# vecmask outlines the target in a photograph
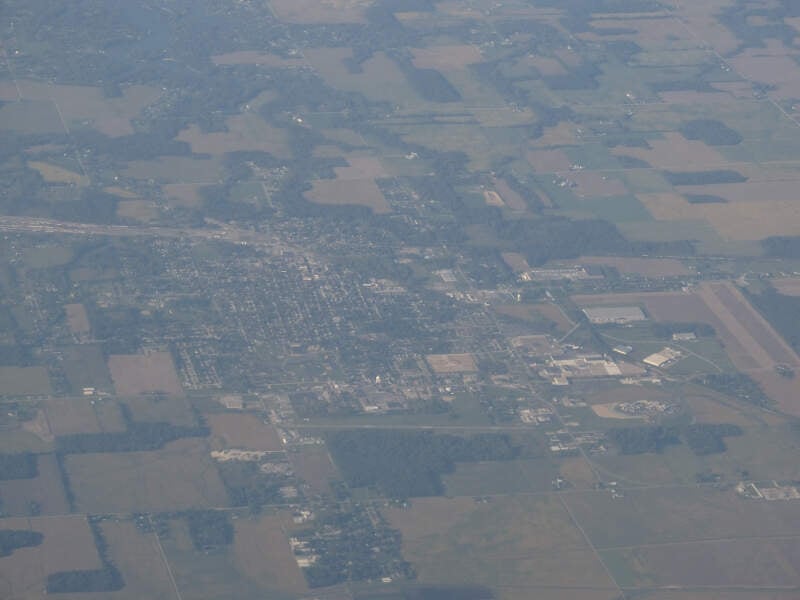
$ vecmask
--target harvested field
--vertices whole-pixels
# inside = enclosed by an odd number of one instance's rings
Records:
[[[492,206],[501,207],[506,206],[502,198],[498,193],[494,191],[484,190],[483,193],[484,200],[487,206]]]
[[[124,87],[120,98],[106,98],[99,87],[67,85],[52,85],[45,82],[26,80],[18,80],[22,98],[26,100],[57,103],[68,125],[88,121],[93,128],[104,134],[112,137],[132,134],[134,131],[130,121],[140,113],[145,107],[158,99],[162,91],[154,87],[139,85]],[[14,85],[0,85],[0,100],[12,98],[17,101],[17,92]]]
[[[291,517],[287,511],[282,511],[276,514],[263,515],[255,519],[240,519],[235,522],[235,533],[233,550],[235,566],[241,573],[255,582],[265,590],[275,591],[298,597],[308,593],[308,588],[303,575],[292,554],[285,530],[292,526]]]
[[[139,195],[134,192],[119,186],[110,186],[103,188],[104,192],[114,195],[120,198],[127,199],[138,199]]]
[[[109,556],[120,571],[125,582],[125,587],[109,596],[115,600],[139,600],[143,598],[158,600],[175,598],[175,593],[170,578],[167,565],[162,558],[157,539],[154,533],[140,531],[132,521],[106,521],[101,524],[102,533],[108,545]]]
[[[68,325],[73,334],[80,335],[89,333],[91,328],[85,308],[82,304],[68,304],[64,306]]]
[[[64,346],[63,351],[63,361],[62,366],[73,394],[81,394],[84,387],[93,387],[98,390],[110,392],[114,389],[102,349],[99,344],[77,344],[70,346]]]
[[[44,454],[38,456],[38,477],[31,479],[0,481],[0,496],[3,501],[3,514],[10,516],[27,516],[31,514],[31,509],[35,507],[40,515],[62,515],[69,512],[69,507],[61,481],[61,476],[54,454]]]
[[[48,395],[52,393],[52,389],[50,383],[48,373],[46,368],[41,366],[25,367],[4,366],[0,368],[0,396]]]
[[[212,433],[212,439],[211,444],[214,449],[234,448],[261,451],[282,451],[283,447],[280,437],[272,425],[266,424],[256,415],[240,413],[207,414],[206,419]]]
[[[729,60],[740,75],[749,80],[773,86],[770,95],[778,100],[800,98],[800,67],[793,57],[794,51],[784,46],[776,40],[770,40],[766,47],[745,49]]]
[[[93,400],[89,398],[48,398],[43,405],[49,427],[53,435],[58,436],[80,433],[95,433],[121,431],[125,431],[125,424],[118,405],[115,401],[106,399],[98,400]]]
[[[452,45],[432,46],[425,48],[411,48],[414,57],[413,64],[418,68],[427,68],[445,71],[455,69],[463,69],[472,64],[482,62],[483,58],[479,49],[473,45],[461,44],[463,45]]]
[[[676,259],[612,257],[584,256],[572,262],[588,266],[602,266],[615,268],[622,275],[639,275],[647,277],[677,277],[691,274],[685,265]]]
[[[524,199],[515,191],[508,184],[505,179],[492,178],[495,188],[500,195],[507,206],[513,210],[518,211],[526,211],[528,207]]]
[[[556,497],[517,496],[513,497],[494,497],[486,504],[477,503],[471,498],[435,498],[415,499],[409,509],[388,508],[385,513],[391,525],[401,531],[404,555],[412,560],[421,583],[493,586],[502,583],[503,587],[519,588],[525,586],[528,592],[537,586],[591,586],[601,589],[614,589],[613,584]]]
[[[474,358],[472,354],[465,353],[463,354],[437,354],[427,355],[426,360],[433,371],[438,374],[473,372],[477,371],[477,366]]]
[[[575,183],[574,193],[580,197],[589,196],[589,197],[604,196],[624,196],[628,191],[624,182],[618,179],[615,179],[598,172],[586,171],[578,171],[563,175]]]
[[[800,585],[800,574],[796,568],[800,555],[800,540],[794,539],[720,541],[633,548],[603,552],[603,557],[611,564],[626,564],[618,578],[624,585],[647,586],[679,586],[696,587],[706,586],[757,587],[761,586],[788,587]]]
[[[383,52],[378,52],[360,65],[361,71],[355,74],[348,70],[344,61],[352,58],[352,50],[348,48],[307,48],[305,52],[306,59],[329,85],[340,90],[361,93],[371,99],[390,102],[401,107],[411,104],[417,105],[422,102],[396,63]]]
[[[363,206],[369,208],[376,214],[385,214],[391,212],[391,208],[375,181],[370,179],[358,179],[342,180],[337,179],[333,180],[318,180],[314,182],[311,190],[305,196],[312,202],[317,204],[334,206],[349,205]]]
[[[28,161],[28,167],[37,170],[44,180],[49,183],[61,183],[70,184],[81,187],[86,187],[89,183],[88,178],[78,173],[50,163],[38,161]]]
[[[158,397],[139,396],[129,398],[125,402],[134,421],[151,422],[166,422],[176,426],[187,427],[197,427],[197,417],[190,401],[186,398],[170,398],[168,402]]]
[[[330,25],[348,23],[364,23],[364,10],[372,4],[373,0],[270,0],[269,4],[276,15],[280,20],[292,23],[319,24]]]
[[[346,181],[368,179],[376,179],[389,177],[378,158],[359,156],[347,156],[348,167],[333,167],[337,180]]]
[[[14,518],[0,519],[0,529],[30,530],[40,532],[45,537],[39,546],[18,549],[9,556],[0,558],[0,597],[11,600],[39,599],[44,597],[43,592],[48,574],[60,571],[98,569],[102,566],[95,546],[93,536],[84,516],[62,516],[31,519]]]
[[[159,352],[155,351],[137,355],[110,355],[108,361],[108,365],[117,394],[121,396],[133,396],[157,392],[177,396],[182,396],[183,392],[176,372],[171,354],[167,352]]]
[[[205,506],[219,507],[228,505],[228,497],[223,484],[209,455],[205,441],[196,439],[182,439],[169,444],[160,451],[71,455],[66,458],[67,469],[76,498],[76,509],[81,512],[98,513],[137,512],[181,510]]]
[[[782,279],[774,279],[770,281],[771,285],[781,294],[791,296],[800,296],[800,278],[786,278]]]
[[[203,201],[200,191],[204,184],[186,184],[176,183],[174,184],[167,184],[163,186],[164,193],[170,203],[178,206],[187,207],[197,207],[201,205]]]
[[[159,210],[155,203],[147,200],[122,200],[117,205],[117,216],[121,218],[127,218],[142,222],[148,222],[156,219],[159,215]]]
[[[563,65],[558,59],[551,57],[537,55],[533,56],[528,55],[520,60],[523,65],[534,67],[543,77],[563,75],[567,72]]]
[[[562,150],[530,150],[526,156],[528,161],[535,171],[543,173],[551,173],[564,171],[568,171],[572,163],[566,153]]]
[[[626,490],[624,498],[612,498],[610,494],[592,491],[569,494],[563,498],[593,543],[599,550],[627,547],[720,539],[800,535],[800,522],[796,519],[800,512],[800,502],[757,502],[741,497],[732,489],[724,491],[707,488],[686,489],[667,490]]]
[[[0,106],[0,130],[8,130],[31,134],[59,134],[64,132],[64,128],[54,104],[50,101],[25,101],[9,103]]]
[[[194,154],[208,154],[215,156],[238,151],[260,151],[269,153],[279,157],[287,157],[289,154],[285,132],[270,126],[260,117],[255,113],[248,112],[230,117],[226,121],[227,131],[207,133],[201,131],[199,127],[193,125],[179,133],[177,140],[188,142]]]
[[[612,149],[612,153],[617,156],[630,156],[643,160],[656,168],[680,171],[696,170],[701,167],[705,169],[726,166],[729,161],[715,149],[700,141],[687,140],[684,136],[677,132],[666,132],[662,139],[647,140],[651,148],[633,148],[620,146]]]

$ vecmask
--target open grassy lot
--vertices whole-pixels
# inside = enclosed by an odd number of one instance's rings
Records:
[[[511,494],[550,490],[554,479],[559,475],[558,465],[549,458],[520,460],[500,462],[459,463],[454,473],[443,477],[447,496],[478,496],[496,494]]]
[[[724,491],[710,488],[675,487],[671,489],[627,490],[623,498],[614,498],[606,491],[591,491],[571,493],[564,496],[564,500],[595,546],[600,549],[719,539],[800,535],[797,517],[800,513],[800,504],[793,502],[762,502],[740,497],[733,489]]]
[[[471,498],[430,498],[414,500],[409,508],[391,508],[384,511],[390,523],[402,533],[404,555],[414,563],[421,583],[499,586],[515,589],[560,586],[592,587],[601,590],[614,589],[614,585],[557,498],[538,496],[495,497],[486,503],[477,502]]]
[[[95,513],[178,510],[206,506],[218,507],[227,505],[228,499],[224,486],[210,457],[204,440],[184,439],[171,443],[160,451],[71,455],[66,458],[67,470],[76,499],[77,510]]]
[[[55,436],[67,435],[78,433],[92,433],[122,431],[126,428],[121,414],[119,405],[113,400],[108,399],[94,400],[87,398],[49,398],[43,403],[50,432]]]
[[[212,434],[211,445],[220,448],[236,448],[261,451],[282,451],[283,447],[280,437],[272,426],[263,422],[261,418],[253,414],[233,413],[210,414],[206,418]]]
[[[662,587],[666,586],[709,587],[725,586],[738,587],[800,587],[800,575],[796,567],[800,552],[800,538],[777,538],[773,539],[762,539],[671,544],[604,551],[602,555],[613,571],[616,579],[624,587]]]
[[[310,486],[312,493],[329,493],[331,480],[340,480],[341,476],[334,464],[326,447],[319,445],[300,446],[299,450],[287,454],[293,469],[299,478]]]

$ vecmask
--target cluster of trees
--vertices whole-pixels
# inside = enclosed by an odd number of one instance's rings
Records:
[[[648,453],[660,453],[668,446],[681,444],[678,427],[652,426],[638,426],[636,427],[622,427],[609,429],[606,434],[607,438],[617,445],[621,453],[628,455]]]
[[[229,461],[218,465],[219,473],[233,506],[242,507],[246,506],[250,508],[251,512],[256,513],[265,505],[281,501],[280,487],[290,483],[290,479],[284,475],[274,474],[266,474],[260,471],[258,462],[248,461]]]
[[[686,442],[694,453],[700,456],[724,452],[728,449],[723,438],[738,436],[742,434],[742,430],[739,426],[732,424],[694,424],[684,427],[682,433]]]
[[[25,530],[18,530],[2,529],[0,532],[0,557],[11,555],[17,549],[27,547],[34,547],[40,545],[45,537],[40,532]]]
[[[388,496],[395,498],[439,495],[445,492],[441,476],[453,471],[457,462],[469,462],[495,460],[509,460],[519,456],[520,450],[507,435],[495,434],[484,434],[467,437],[423,431],[379,430],[343,430],[326,435],[328,444],[345,479],[354,487],[374,486]]]
[[[38,476],[38,455],[28,452],[23,453],[5,454],[0,454],[0,480],[27,479],[31,479]]]
[[[196,549],[201,550],[207,550],[211,548],[232,545],[235,533],[233,525],[227,512],[215,510],[192,510],[184,513],[188,528],[190,537]]]
[[[639,426],[614,428],[607,431],[607,438],[617,445],[621,453],[629,455],[648,453],[660,453],[668,447],[681,444],[684,440],[694,454],[700,456],[725,452],[727,448],[724,441],[725,437],[737,436],[742,434],[741,428],[732,424],[693,424],[682,426],[643,425]]]
[[[696,119],[681,124],[680,131],[688,140],[699,140],[711,146],[732,145],[738,145],[742,140],[741,135],[720,121],[713,119]]]
[[[661,172],[670,184],[678,186],[687,185],[702,185],[745,182],[748,178],[736,171],[730,170],[710,170],[706,171],[697,171],[683,172],[667,171]]]
[[[299,533],[297,537],[306,542],[318,559],[312,566],[303,570],[310,587],[326,587],[347,581],[372,580],[399,573],[406,576],[412,576],[411,566],[403,560],[401,553],[401,539],[399,533],[381,524],[374,525],[363,509],[357,505],[349,509],[328,513],[317,521],[315,529]]]
[[[210,432],[206,426],[200,425],[194,427],[178,426],[165,422],[129,422],[126,431],[120,432],[80,433],[59,436],[56,443],[57,451],[61,454],[71,454],[145,451],[162,449],[167,443],[186,437],[207,437]]]
[[[719,392],[736,398],[745,402],[759,406],[769,406],[772,402],[757,382],[745,374],[739,373],[730,374],[725,373],[721,374],[709,374],[698,377],[695,381]]]

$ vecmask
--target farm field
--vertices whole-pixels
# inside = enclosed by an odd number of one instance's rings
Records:
[[[614,589],[614,585],[570,519],[569,515],[557,499],[529,496],[491,498],[486,504],[477,503],[473,498],[436,499],[416,499],[409,508],[385,510],[388,519],[403,535],[404,551],[413,558],[420,582],[428,584],[496,585],[502,581],[502,588],[533,589],[555,587],[585,587]]]
[[[122,513],[138,511],[160,511],[174,509],[186,509],[198,506],[222,507],[228,505],[228,496],[209,455],[205,442],[201,440],[186,439],[173,442],[162,450],[150,452],[100,453],[71,455],[66,458],[66,468],[76,499],[76,507],[80,512],[101,513]]]
[[[48,575],[62,571],[99,569],[101,564],[90,528],[84,516],[42,517],[34,519],[20,518],[0,519],[0,529],[20,530],[38,532],[44,537],[38,546],[17,549],[9,556],[0,557],[0,593],[7,598],[19,598],[28,599],[43,598],[42,594]]]
[[[135,355],[111,355],[108,360],[108,366],[118,396],[136,396],[149,393],[156,392],[174,396],[182,396],[183,392],[170,354],[166,352],[150,352],[145,354]]]

